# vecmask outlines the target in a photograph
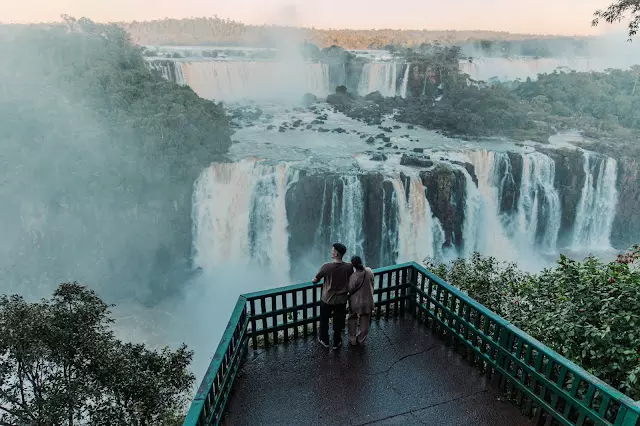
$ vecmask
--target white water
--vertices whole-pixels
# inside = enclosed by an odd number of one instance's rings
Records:
[[[516,224],[518,233],[524,237],[530,247],[537,247],[545,253],[556,253],[558,234],[561,223],[561,211],[560,198],[555,188],[555,163],[549,156],[536,152],[523,155],[523,163],[522,180],[519,199]]]
[[[616,182],[617,174],[617,163],[615,159],[602,157],[584,150],[584,169],[586,177],[576,215],[573,235],[572,248],[576,250],[585,249],[607,250],[611,247],[610,236],[616,208],[617,198]]]
[[[255,263],[268,269],[280,271],[284,283],[288,282],[289,268],[287,219],[285,201],[285,195],[288,188],[297,178],[298,174],[283,163],[275,166],[269,166],[255,160],[244,160],[234,163],[215,163],[205,170],[196,182],[193,199],[193,244],[195,265],[211,270],[229,263],[238,264],[246,264]]]
[[[442,259],[442,246],[445,240],[445,233],[438,219],[434,217],[426,196],[425,188],[419,176],[408,177],[408,189],[398,176],[390,179],[393,186],[395,195],[395,208],[397,208],[397,221],[398,255],[397,262],[416,261],[420,262],[428,258]]]
[[[233,61],[205,60],[203,61],[176,61],[176,66],[180,68],[187,84],[200,96],[206,99],[232,101],[245,99],[260,100],[298,100],[303,94],[309,92],[321,97],[329,94],[329,73],[327,64],[291,61],[276,62],[272,61]]]
[[[567,71],[572,70],[580,72],[596,71],[601,72],[609,68],[627,69],[638,62],[638,57],[634,55],[621,55],[616,57],[589,58],[571,57],[541,58],[532,58],[520,57],[508,58],[486,57],[473,58],[471,61],[467,60],[460,61],[460,69],[475,80],[488,81],[495,78],[500,81],[525,80],[529,77],[535,79],[539,73],[551,73],[555,71]]]
[[[371,62],[364,65],[358,88],[358,93],[363,96],[373,92],[378,91],[385,97],[392,97],[397,96],[406,97],[409,73],[409,66],[402,63],[390,62]],[[405,71],[400,84],[398,87],[398,72],[404,67]]]

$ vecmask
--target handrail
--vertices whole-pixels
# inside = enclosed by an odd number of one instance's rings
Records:
[[[533,399],[535,403],[543,407],[551,415],[565,424],[572,424],[565,419],[571,409],[566,406],[562,411],[555,408],[559,397],[566,397],[568,406],[581,405],[583,415],[588,414],[604,424],[614,424],[605,419],[610,403],[614,401],[620,404],[614,425],[635,426],[640,425],[640,405],[629,397],[555,351],[492,311],[488,309],[457,288],[438,277],[421,265],[414,262],[413,266],[418,272],[443,289],[454,298],[462,302],[457,309],[447,306],[447,302],[443,303],[416,287],[417,294],[427,299],[444,317],[439,319],[437,310],[430,314],[437,323],[447,329],[477,355],[488,362],[514,386]],[[524,378],[519,378],[512,369],[521,369],[523,375],[537,376],[533,379],[533,387],[542,380],[546,382],[551,393],[552,403],[547,403],[544,399],[544,389],[541,397],[535,394],[535,390],[524,384]],[[463,314],[465,304],[483,316],[488,324],[494,323],[498,326],[490,336],[487,330],[480,330],[470,320],[470,309]],[[591,387],[585,401],[576,399],[580,381],[584,381]],[[483,335],[482,343],[491,346],[491,356],[478,347],[474,339],[470,339],[467,335],[477,337]],[[604,395],[602,405],[595,411],[590,405],[597,390]],[[562,389],[562,385],[568,373],[575,376],[570,393]],[[558,378],[553,380],[550,376],[554,364],[558,366]],[[542,362],[545,357],[549,362],[542,371]],[[534,349],[536,353],[535,366],[531,365]],[[525,345],[527,350],[524,360],[519,357],[523,355]],[[514,353],[513,347],[516,340],[518,344]]]
[[[199,426],[205,424],[208,419],[203,419],[207,414],[205,411],[205,404],[210,397],[219,371],[223,364],[228,350],[241,319],[246,309],[246,297],[240,296],[231,315],[230,319],[217,348],[192,402],[184,422],[183,426]],[[236,350],[242,350],[243,343],[241,341]]]

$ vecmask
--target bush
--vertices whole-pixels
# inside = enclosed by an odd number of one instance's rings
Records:
[[[634,246],[629,252],[619,256],[616,261],[607,263],[591,256],[580,263],[561,255],[556,267],[534,275],[519,271],[515,264],[498,262],[493,258],[474,254],[470,260],[459,259],[449,264],[436,264],[427,260],[427,268],[467,293],[473,298],[502,316],[548,346],[634,399],[640,399],[640,272],[637,261],[640,256],[640,246]]]

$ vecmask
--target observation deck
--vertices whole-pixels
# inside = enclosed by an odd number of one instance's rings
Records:
[[[350,347],[345,343],[340,350],[327,349],[317,343],[321,284],[305,283],[240,296],[224,334],[192,403],[184,425],[506,425],[603,425],[640,426],[640,405],[549,348],[416,263],[411,262],[375,270],[375,309],[368,339],[364,347]]]

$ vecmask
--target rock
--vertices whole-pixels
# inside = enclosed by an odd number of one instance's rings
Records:
[[[415,129],[415,126],[413,125],[408,125],[407,128],[408,129],[413,130],[411,129]]]
[[[640,201],[640,160],[637,158],[626,156],[618,159],[618,201],[611,236],[611,242],[614,247],[621,249],[626,249],[633,244],[637,244],[640,240]]]
[[[378,128],[384,131],[384,132],[391,133],[393,132],[392,128],[390,127],[379,126]]]
[[[384,146],[388,148],[391,147],[392,147],[392,143],[388,142],[390,143],[386,143]]]
[[[310,124],[309,123],[306,127],[307,131],[309,129],[312,129],[312,125]]]
[[[385,161],[387,160],[387,156],[386,155],[382,153],[377,153],[379,154],[375,154],[370,157],[370,160],[375,161]]]
[[[320,125],[325,124],[325,121],[323,121],[318,119],[311,121],[311,125]]]
[[[364,139],[368,136],[365,134],[360,134],[360,138],[363,139]]]
[[[292,126],[297,128],[298,127],[302,124],[302,120],[297,120],[292,123]]]
[[[275,128],[275,126],[273,125],[268,125],[267,128],[267,130],[271,130]]]
[[[400,163],[402,165],[414,167],[429,168],[433,166],[434,162],[430,160],[430,157],[428,156],[419,157],[405,154],[403,154],[401,158]]]
[[[399,146],[395,145],[391,148],[396,149],[398,149],[398,147]]]
[[[364,98],[366,101],[370,101],[375,103],[379,103],[384,102],[384,97],[379,91],[375,91],[366,95]]]
[[[346,130],[343,129],[339,127],[334,129],[333,128],[332,132],[337,133],[346,133]]]
[[[424,148],[415,148],[411,151],[418,153],[422,153],[424,152]]]
[[[383,142],[389,143],[390,142],[390,138],[388,137],[384,137],[382,138]]]
[[[384,138],[387,136],[383,133],[381,133],[375,136],[377,137],[375,138],[380,139]]]
[[[347,87],[343,85],[339,85],[341,86],[337,86],[335,90],[335,94],[337,94],[346,95],[348,91]]]
[[[326,133],[331,132],[329,131],[331,130],[327,129],[321,127],[317,129],[319,130],[318,131],[322,133]]]
[[[279,132],[285,132],[286,130],[286,128],[281,126],[280,128],[279,126]]]
[[[402,127],[398,125],[394,125],[393,128],[394,129],[399,129]]]
[[[383,147],[378,147],[377,150],[382,150],[385,148]]]
[[[366,143],[370,144],[374,144],[375,142],[375,138],[371,137],[369,137],[366,141]]]

